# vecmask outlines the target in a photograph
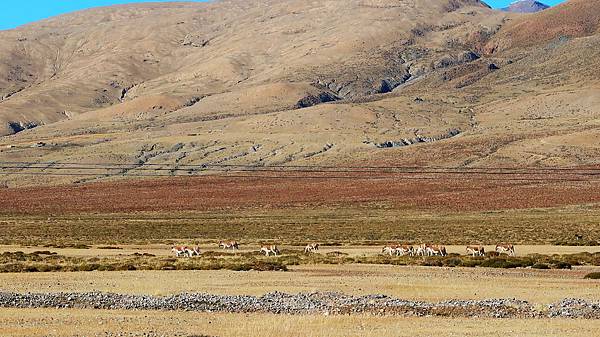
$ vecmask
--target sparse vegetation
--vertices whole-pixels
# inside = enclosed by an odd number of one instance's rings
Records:
[[[95,258],[71,257],[56,255],[27,254],[22,252],[6,252],[0,255],[0,272],[65,272],[88,271],[116,271],[139,270],[220,270],[247,271],[251,270],[266,271],[287,271],[286,265],[276,259],[258,259],[247,256],[242,258],[221,258],[207,257],[190,259],[162,258],[141,254],[126,256]]]
[[[459,267],[518,268],[553,269],[570,269],[572,265],[600,265],[600,254],[542,255],[537,254],[524,257],[474,257],[454,254],[444,257],[393,257],[385,255],[356,256],[352,257],[345,254],[305,254],[299,251],[284,251],[282,255],[275,257],[264,257],[259,252],[233,253],[214,251],[201,253],[200,257],[190,258],[158,257],[151,254],[142,254],[138,253],[126,256],[115,256],[99,258],[93,257],[69,257],[52,254],[40,253],[6,252],[0,255],[0,272],[95,271],[154,270],[220,270],[247,271],[251,270],[266,271],[286,271],[288,266],[312,264],[381,264],[415,266]]]
[[[300,246],[316,241],[328,246],[351,245],[379,245],[394,241],[416,244],[432,242],[448,245],[457,245],[478,243],[492,245],[501,242],[509,242],[517,245],[528,244],[558,244],[557,238],[564,238],[566,227],[573,233],[581,233],[590,244],[600,240],[600,208],[591,208],[583,210],[562,208],[537,210],[519,210],[484,212],[424,212],[389,208],[384,205],[368,204],[360,207],[312,208],[308,207],[262,210],[245,209],[198,212],[172,212],[105,214],[85,214],[54,216],[50,222],[46,217],[30,215],[12,216],[8,215],[0,216],[0,244],[44,245],[50,248],[73,248],[86,249],[93,245],[143,244],[154,243],[178,244],[182,241],[193,242],[216,242],[224,238],[234,238],[244,244],[273,240],[282,245]]]
[[[48,248],[63,248],[82,249],[88,249],[92,248],[89,245],[81,243],[71,243],[57,244],[52,243],[48,244],[44,244],[43,247]]]
[[[555,244],[553,245],[562,246],[600,246],[600,242],[596,240],[584,240],[568,239],[564,239],[562,240],[557,240],[551,243]]]
[[[597,280],[595,279],[600,279],[600,272],[592,272],[594,273],[589,273],[586,275],[585,275],[584,279],[592,279]]]
[[[542,263],[537,263],[532,266],[533,269],[550,269],[550,266],[548,264]]]

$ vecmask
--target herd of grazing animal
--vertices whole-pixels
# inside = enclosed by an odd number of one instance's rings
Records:
[[[309,253],[314,253],[318,251],[320,245],[317,243],[311,243],[306,246],[304,250],[304,253],[308,254]]]
[[[200,250],[198,246],[192,248],[187,246],[172,246],[171,252],[175,254],[176,257],[187,257],[200,256]],[[261,253],[267,256],[273,255],[275,256],[280,255],[280,249],[275,245],[263,245],[260,249]],[[230,249],[233,251],[239,250],[240,244],[236,241],[231,240],[229,241],[220,241],[218,246],[223,249]],[[314,251],[318,250],[319,244],[310,245]]]
[[[275,256],[279,255],[281,253],[276,245],[264,245],[262,246],[261,247],[260,252],[266,255],[266,256],[270,256],[271,253]]]
[[[423,244],[416,246],[401,244],[387,244],[382,248],[381,253],[385,255],[396,256],[447,256],[448,254],[445,246],[432,244]],[[512,244],[499,244],[495,246],[495,251],[486,253],[484,246],[480,245],[470,245],[466,247],[466,254],[474,257],[493,256],[498,256],[501,254],[506,254],[510,256],[516,256],[515,249]],[[198,246],[193,247],[183,246],[173,246],[171,251],[178,257],[187,257],[200,256],[200,250]],[[276,244],[261,245],[260,252],[266,256],[276,256],[282,254]],[[218,245],[223,249],[230,249],[233,251],[239,250],[239,243],[232,240],[230,241],[220,241]],[[319,249],[320,245],[317,243],[309,243],[304,249],[304,254],[316,253]]]
[[[382,248],[382,254],[393,256],[446,256],[448,255],[445,246],[428,244],[422,244],[418,246],[394,244],[388,244]]]
[[[219,246],[223,249],[230,249],[233,251],[237,250],[239,249],[239,245],[237,241],[229,240],[231,241],[221,241],[219,242]]]
[[[177,246],[173,246],[171,250],[176,256],[177,257],[182,257],[180,256],[186,257],[200,256],[200,251],[199,247]]]
[[[422,244],[417,246],[396,244],[388,244],[382,248],[381,254],[393,256],[447,256],[448,254],[445,246],[429,244]],[[486,253],[484,246],[480,245],[470,245],[466,247],[466,254],[474,257],[478,256],[482,257],[485,256],[497,256],[501,254],[506,254],[510,256],[515,256],[515,247],[511,244],[500,244],[495,246],[495,251]]]

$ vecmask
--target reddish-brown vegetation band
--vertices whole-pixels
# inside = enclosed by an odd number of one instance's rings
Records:
[[[25,214],[98,213],[115,213],[141,211],[170,211],[254,208],[284,208],[292,206],[327,206],[371,203],[384,204],[389,207],[408,209],[430,209],[456,211],[474,211],[504,209],[520,209],[571,205],[592,204],[600,202],[600,181],[530,181],[465,179],[447,176],[426,180],[417,180],[407,177],[398,176],[381,179],[311,179],[289,178],[282,179],[264,178],[203,177],[121,181],[78,185],[32,188],[0,189],[0,214]]]

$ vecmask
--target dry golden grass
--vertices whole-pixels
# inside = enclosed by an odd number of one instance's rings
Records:
[[[136,336],[151,332],[157,335],[182,336],[220,336],[303,337],[312,336],[327,337],[352,336],[361,337],[402,336],[419,337],[442,336],[465,336],[494,337],[499,335],[512,336],[517,334],[522,337],[557,336],[586,337],[595,335],[600,328],[600,321],[534,319],[530,320],[514,319],[493,320],[487,319],[460,319],[414,318],[361,316],[289,316],[258,314],[222,314],[179,312],[134,312],[89,310],[21,309],[0,309],[0,334],[11,336],[77,336],[104,335],[108,332],[132,334]]]
[[[293,293],[319,291],[335,291],[353,295],[383,294],[411,300],[438,301],[454,299],[518,298],[541,304],[549,304],[565,298],[580,298],[600,301],[600,284],[595,280],[584,280],[584,276],[590,272],[599,271],[599,267],[578,267],[571,270],[538,270],[524,269],[514,270],[479,268],[449,268],[376,265],[306,265],[291,267],[289,272],[236,272],[220,270],[214,271],[139,271],[55,273],[16,273],[0,274],[0,282],[2,291],[23,292],[87,292],[94,291],[137,294],[170,295],[185,292],[203,292],[230,295],[245,294],[259,296],[275,291]]]

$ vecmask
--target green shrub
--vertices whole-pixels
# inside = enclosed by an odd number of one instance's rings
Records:
[[[47,251],[35,251],[31,254],[34,255],[57,255],[57,253],[56,252],[52,252],[45,250]]]
[[[595,240],[580,240],[570,239],[566,239],[564,240],[557,240],[553,242],[553,245],[562,246],[600,246],[600,242],[599,242]]]
[[[452,258],[448,258],[443,261],[443,265],[449,267],[455,267],[463,265],[463,261],[461,258],[457,257],[450,257]]]
[[[536,263],[531,267],[534,269],[550,269],[550,266],[544,263]]]
[[[330,252],[326,253],[326,256],[329,257],[336,257],[347,256],[350,254],[337,251],[332,251],[334,252]]]
[[[499,268],[510,269],[515,268],[532,266],[534,264],[532,260],[528,259],[522,259],[512,258],[508,259],[508,258],[501,257],[499,258],[493,258],[483,261],[480,266],[484,267],[495,268]]]
[[[444,266],[444,264],[440,259],[436,258],[426,258],[421,265],[425,266],[429,266],[440,267]]]
[[[461,266],[464,267],[476,267],[481,266],[482,262],[483,264],[484,259],[480,257],[474,257],[476,258],[470,257],[466,258],[463,258],[462,261]]]
[[[90,271],[97,270],[99,266],[98,264],[90,264],[84,263],[80,265],[79,265],[77,269],[79,271]]]
[[[554,269],[572,269],[572,265],[570,263],[562,261],[556,262],[553,266]]]
[[[590,273],[586,275],[585,275],[584,279],[600,279],[600,272],[593,272],[591,273]]]

